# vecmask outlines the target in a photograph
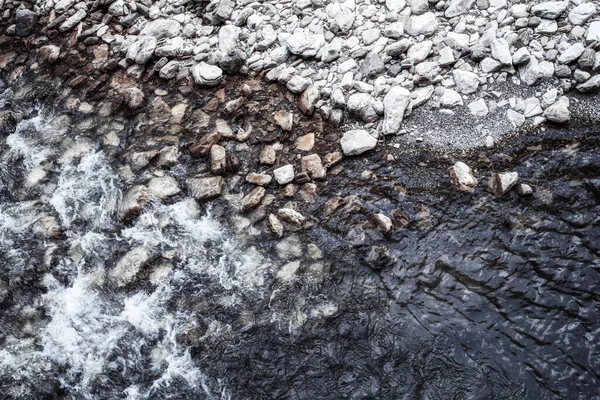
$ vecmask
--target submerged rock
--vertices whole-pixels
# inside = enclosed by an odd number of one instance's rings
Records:
[[[283,235],[284,229],[283,225],[279,220],[274,214],[269,214],[268,218],[267,219],[267,226],[272,233],[276,236],[278,237],[282,237]]]
[[[224,180],[221,176],[217,177],[193,178],[188,181],[188,185],[191,193],[196,199],[201,201],[205,200],[209,200],[220,196],[223,192]]]
[[[393,228],[393,224],[390,218],[383,214],[378,213],[371,216],[369,220],[381,231],[383,235],[388,235],[392,232]]]
[[[122,200],[119,210],[119,218],[126,221],[136,217],[139,215],[142,209],[150,200],[150,192],[147,187],[140,185],[133,187],[127,191]]]

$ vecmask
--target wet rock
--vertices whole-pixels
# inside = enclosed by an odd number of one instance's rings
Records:
[[[500,197],[504,196],[517,184],[518,180],[518,172],[505,172],[503,173],[494,173],[488,183],[488,190],[492,193]]]
[[[267,165],[271,165],[275,164],[276,160],[276,152],[273,146],[269,145],[266,145],[262,150],[260,154],[259,155],[259,163]]]
[[[151,198],[150,193],[147,187],[140,185],[133,187],[126,192],[121,202],[119,209],[119,218],[124,221],[128,221],[138,216],[145,205],[147,205]]]
[[[198,140],[189,146],[188,149],[194,157],[202,157],[208,154],[213,145],[215,145],[221,138],[221,134],[217,130],[213,130],[213,131],[203,136]]]
[[[457,162],[449,169],[452,182],[459,190],[471,193],[473,192],[478,183],[477,179],[474,176],[470,167],[461,161]]]
[[[74,14],[68,18],[60,25],[59,30],[61,32],[66,32],[70,30],[78,24],[85,18],[87,14],[85,10],[81,9],[80,9]]]
[[[59,238],[62,232],[62,228],[57,218],[47,215],[43,216],[36,221],[33,228],[34,233],[41,235],[47,238],[55,239]]]
[[[392,264],[396,261],[392,256],[390,251],[388,247],[382,246],[372,246],[364,257],[364,261],[372,268],[378,269],[383,268]]]
[[[242,211],[246,211],[254,208],[260,204],[266,193],[266,191],[262,186],[258,186],[242,199],[242,208],[241,206]]]
[[[386,134],[397,134],[401,127],[405,112],[411,101],[411,93],[403,87],[395,86],[387,93],[383,100],[384,108],[383,133]]]
[[[326,179],[326,168],[322,164],[321,158],[316,154],[312,154],[302,157],[301,162],[302,170],[308,172],[308,173],[312,179]]]
[[[228,154],[227,152],[226,163],[226,171],[229,173],[237,173],[240,167],[240,161],[236,155],[230,152]]]
[[[313,114],[315,110],[316,103],[320,98],[320,93],[318,87],[311,85],[303,91],[298,100],[298,106],[302,113],[309,116]]]
[[[226,169],[226,152],[225,148],[215,143],[210,150],[210,169],[213,174],[218,175],[225,173]]]
[[[517,194],[521,197],[527,197],[533,195],[533,190],[531,186],[527,184],[523,183],[518,183],[516,186],[516,190]]]
[[[122,90],[123,99],[127,107],[131,110],[136,110],[141,108],[144,102],[144,93],[140,89],[135,87],[127,88]]]
[[[300,151],[311,151],[313,148],[315,144],[315,137],[314,133],[308,133],[308,134],[298,137],[295,142],[296,149]]]
[[[201,62],[190,69],[195,83],[200,86],[205,86],[209,87],[218,85],[222,79],[223,71],[218,66],[210,65],[204,62]]]
[[[276,275],[276,279],[280,280],[284,282],[289,282],[293,281],[295,277],[299,274],[300,267],[301,265],[300,261],[293,261],[283,265]]]
[[[390,218],[383,214],[378,213],[371,215],[369,220],[381,231],[383,235],[388,235],[392,232],[393,228],[392,222]]]
[[[177,182],[174,178],[170,177],[155,177],[150,180],[148,184],[148,188],[151,194],[160,199],[164,199],[181,193],[181,189],[179,187]]]
[[[38,51],[38,56],[41,62],[47,64],[51,64],[55,63],[58,59],[60,54],[60,47],[53,45],[46,45],[41,47]]]
[[[283,130],[287,131],[291,131],[293,127],[293,113],[283,110],[281,110],[274,113],[273,117],[275,124],[282,128]]]
[[[266,222],[267,226],[272,233],[276,236],[278,237],[282,237],[283,235],[284,229],[283,225],[279,219],[273,214],[269,214],[269,215]]]
[[[110,276],[117,282],[119,286],[124,286],[133,282],[133,281],[142,268],[153,258],[153,253],[146,246],[139,246],[133,248],[120,259],[114,269],[110,271]]]
[[[219,176],[217,177],[193,178],[188,181],[188,186],[193,197],[200,201],[209,200],[220,196],[223,193],[224,179]]]
[[[246,180],[247,182],[262,186],[267,186],[272,180],[272,179],[271,175],[267,174],[251,172],[246,176]]]
[[[279,185],[285,185],[293,181],[295,175],[293,165],[289,164],[276,169],[272,171],[275,179]]]
[[[302,227],[305,221],[305,217],[298,212],[290,208],[280,208],[277,212],[278,218],[287,223],[299,228]]]
[[[343,153],[347,156],[358,155],[375,148],[377,144],[377,140],[372,136],[365,130],[358,129],[360,130],[351,130],[344,133],[341,141],[341,145]]]
[[[28,36],[34,32],[36,21],[37,23],[37,14],[31,10],[25,9],[19,9],[15,14],[15,34],[20,37],[24,37]]]
[[[391,220],[394,226],[398,228],[403,228],[409,225],[410,224],[410,220],[401,209],[397,209],[392,212],[391,216]]]

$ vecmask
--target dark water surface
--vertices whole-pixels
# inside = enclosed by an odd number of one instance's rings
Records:
[[[380,162],[383,153],[344,163],[344,170],[320,186],[320,197],[305,209],[319,221],[309,231],[286,234],[287,252],[277,248],[279,241],[231,213],[230,198],[199,206],[188,198],[186,191],[167,202],[153,201],[133,224],[123,224],[116,215],[124,190],[160,174],[173,177],[183,186],[193,165],[185,157],[172,166],[128,171],[123,162],[125,150],[109,150],[101,139],[111,131],[126,132],[130,127],[117,121],[70,117],[49,109],[34,112],[1,138],[0,152],[0,398],[266,399],[599,399],[600,165],[598,136],[590,130],[518,139],[504,149],[507,156],[488,154],[490,164],[469,155],[481,183],[474,194],[460,193],[450,187],[446,169],[455,159],[429,154],[399,154],[396,163]],[[514,170],[535,189],[533,198],[519,198],[515,192],[500,200],[484,190],[491,169]],[[362,226],[371,213],[389,213],[400,208],[413,221],[387,238]],[[148,252],[144,266],[130,283],[119,285],[116,265],[130,251]],[[347,204],[328,216],[322,204],[334,196],[359,195],[361,204]],[[374,267],[363,261],[375,245],[389,250],[388,264]],[[54,238],[42,233],[48,217],[58,220],[63,231]],[[300,263],[293,277],[282,274],[282,267],[296,261]],[[321,260],[306,245],[315,243],[325,255]],[[375,176],[360,178],[364,169]]]

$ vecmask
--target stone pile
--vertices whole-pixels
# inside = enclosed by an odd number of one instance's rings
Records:
[[[263,74],[267,80],[278,82],[299,96],[299,107],[306,115],[318,111],[325,118],[338,126],[346,114],[360,121],[353,127],[365,129],[374,137],[405,132],[404,121],[416,107],[423,107],[442,118],[451,116],[463,108],[476,118],[501,113],[513,128],[550,121],[562,124],[570,119],[568,93],[574,90],[585,93],[600,88],[600,57],[595,56],[600,47],[600,22],[596,2],[581,0],[520,3],[508,0],[452,0],[446,1],[406,0],[387,0],[383,2],[364,0],[329,1],[315,0],[253,2],[246,0],[215,0],[208,3],[177,0],[144,1],[122,0],[83,1],[67,0],[39,0],[32,11],[12,5],[11,0],[4,0],[3,18],[15,17],[6,33],[26,37],[41,23],[49,39],[61,32],[70,32],[85,45],[108,44],[112,57],[133,76],[141,76],[143,71],[155,71],[162,79],[191,79],[199,86],[215,86],[228,74]],[[502,89],[533,86],[547,82],[546,88],[526,97],[506,94]]]

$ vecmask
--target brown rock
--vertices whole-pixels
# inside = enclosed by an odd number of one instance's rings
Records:
[[[408,226],[410,222],[410,219],[406,216],[402,210],[397,209],[393,211],[391,216],[391,220],[394,226],[398,228],[402,228]]]
[[[41,62],[47,64],[51,64],[55,63],[58,59],[60,54],[60,47],[53,45],[46,45],[41,47],[38,51],[38,56]]]
[[[300,96],[298,100],[298,106],[301,111],[306,115],[311,115],[314,113],[316,104],[320,97],[320,93],[318,88],[314,85],[310,85]]]
[[[267,226],[272,233],[278,237],[282,237],[283,235],[284,229],[283,225],[277,217],[273,214],[269,214],[267,221]]]
[[[276,160],[276,152],[272,145],[268,145],[264,147],[259,156],[259,160],[261,164],[271,165],[275,164]]]
[[[246,177],[246,181],[260,186],[267,186],[272,180],[272,176],[268,174],[259,173],[251,172]]]
[[[390,234],[393,228],[393,226],[392,222],[389,217],[383,214],[377,213],[379,214],[374,214],[370,217],[370,221],[385,235],[386,235]]]
[[[518,172],[505,172],[503,173],[494,173],[490,179],[488,183],[488,190],[493,193],[500,197],[504,196],[517,184],[518,178]]]
[[[188,181],[188,185],[191,193],[197,200],[208,200],[217,197],[221,195],[223,190],[224,181],[222,177],[219,176],[217,177],[193,178]]]
[[[304,224],[305,218],[302,214],[290,208],[280,208],[277,213],[278,217],[285,222],[300,228]]]
[[[138,216],[143,208],[150,200],[150,192],[147,187],[139,185],[133,187],[127,191],[122,200],[119,210],[119,218],[126,221],[134,218]]]
[[[284,110],[276,111],[273,115],[274,122],[284,130],[287,131],[291,131],[293,127],[293,114],[289,112]]]
[[[324,179],[326,176],[326,168],[322,164],[320,157],[316,154],[313,154],[305,156],[301,159],[302,170],[308,172],[312,179]]]
[[[242,211],[246,211],[256,207],[262,200],[266,193],[266,190],[262,187],[257,187],[242,199],[242,208],[241,206]]]
[[[219,132],[215,130],[203,136],[198,140],[189,146],[188,149],[193,156],[198,158],[207,155],[214,144],[215,144],[222,138]]]
[[[314,201],[318,195],[318,188],[316,184],[312,183],[306,183],[301,186],[300,191],[300,196],[304,201],[309,203]]]
[[[226,172],[226,152],[225,148],[215,143],[210,150],[210,166],[212,174],[220,175]]]
[[[313,149],[315,142],[315,137],[314,133],[310,133],[305,135],[304,135],[297,138],[295,142],[296,149],[302,151],[310,151]]]
[[[473,192],[478,183],[477,179],[473,176],[471,168],[464,163],[459,161],[454,164],[449,170],[450,171],[451,179],[453,183],[459,190],[471,193]]]
[[[285,197],[293,197],[296,195],[297,191],[296,185],[289,183],[279,189],[279,194]]]
[[[235,173],[239,170],[240,166],[240,161],[238,157],[234,154],[233,153],[229,153],[227,154],[226,163],[226,169],[228,173]]]
[[[342,152],[332,152],[334,153],[329,153],[324,156],[323,159],[323,164],[326,168],[330,168],[330,167],[335,165],[341,161],[343,157],[343,156]]]

